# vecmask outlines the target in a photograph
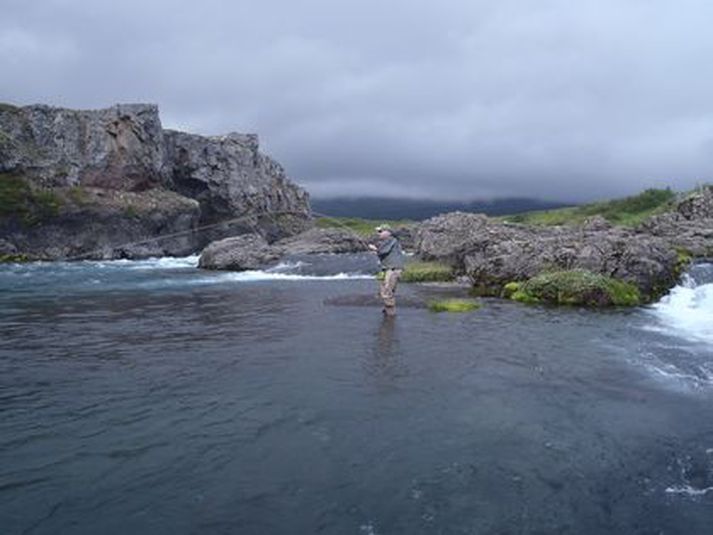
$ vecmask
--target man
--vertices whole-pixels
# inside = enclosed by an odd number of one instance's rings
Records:
[[[404,254],[402,250],[399,242],[393,234],[392,228],[385,225],[375,227],[379,237],[379,241],[377,245],[370,244],[368,247],[378,255],[382,271],[384,276],[380,284],[380,296],[384,303],[383,313],[387,316],[394,316],[396,303],[395,300],[395,292],[398,280],[403,270],[405,262]]]

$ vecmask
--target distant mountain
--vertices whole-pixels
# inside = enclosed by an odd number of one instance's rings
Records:
[[[452,201],[419,200],[399,198],[365,197],[356,198],[352,197],[342,197],[338,198],[311,198],[311,206],[316,215],[327,215],[337,217],[356,217],[368,219],[400,220],[398,219],[423,220],[442,213],[457,211],[483,213],[491,216],[516,214],[536,210],[546,210],[573,205],[562,203],[526,198],[506,198],[487,201],[481,200],[474,200],[462,202]]]

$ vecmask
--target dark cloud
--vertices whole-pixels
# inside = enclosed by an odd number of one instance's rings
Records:
[[[230,1],[206,0],[190,3],[152,1],[4,0],[0,25],[0,99],[23,104],[38,102],[81,108],[102,107],[116,102],[143,101],[159,103],[165,126],[210,134],[234,130],[259,132],[264,148],[284,164],[291,176],[316,195],[377,194],[447,198],[529,196],[563,200],[579,200],[630,193],[649,186],[689,187],[711,178],[713,151],[713,72],[707,66],[713,51],[713,37],[707,25],[713,15],[711,2],[691,0],[541,0],[459,1],[373,0]]]

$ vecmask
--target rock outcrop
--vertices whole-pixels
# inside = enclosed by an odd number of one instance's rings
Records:
[[[417,251],[421,258],[449,263],[470,278],[474,286],[484,294],[498,295],[506,283],[514,281],[524,281],[544,272],[556,270],[584,270],[632,283],[638,287],[645,296],[655,296],[675,284],[677,276],[676,270],[678,258],[674,249],[663,239],[619,227],[612,227],[599,218],[580,226],[566,227],[534,227],[500,222],[481,215],[453,213],[434,218],[423,223],[417,232]]]
[[[314,228],[294,236],[269,244],[261,236],[253,234],[220,240],[212,243],[202,252],[199,261],[199,267],[206,269],[227,270],[239,271],[264,268],[278,260],[293,256],[317,254],[332,254],[365,252],[368,248],[365,241],[355,233],[347,230],[330,228],[324,229]]]
[[[47,259],[70,257],[103,258],[185,254],[199,250],[211,241],[230,235],[255,232],[272,241],[300,232],[309,226],[310,212],[307,193],[288,180],[282,166],[260,152],[257,136],[238,134],[210,137],[163,130],[156,105],[135,104],[88,111],[63,109],[40,105],[22,107],[0,106],[0,237],[20,252]],[[153,240],[158,236],[175,234],[210,225],[207,231]]]
[[[363,252],[368,250],[367,242],[356,233],[345,229],[329,228],[314,228],[305,232],[281,240],[273,244],[285,254],[291,255],[298,254],[330,254]]]
[[[228,238],[214,242],[204,249],[199,260],[199,267],[205,269],[242,271],[259,269],[279,258],[280,254],[278,249],[270,245],[262,236],[255,234],[247,234],[239,236]]]

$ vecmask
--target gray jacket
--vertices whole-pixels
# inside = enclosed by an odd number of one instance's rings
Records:
[[[379,242],[377,246],[377,253],[382,269],[403,269],[405,264],[405,257],[398,240],[394,237],[391,237]]]

